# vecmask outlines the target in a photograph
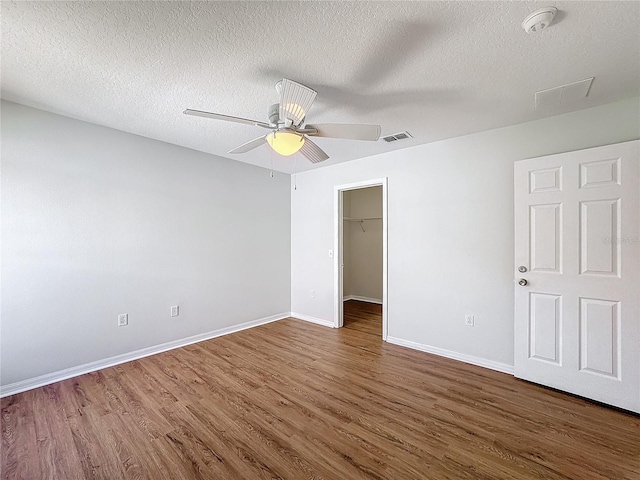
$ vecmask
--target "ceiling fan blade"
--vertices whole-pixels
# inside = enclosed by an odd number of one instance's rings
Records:
[[[257,138],[243,144],[227,152],[231,154],[236,154],[245,153],[254,149],[260,146],[266,142],[265,137],[264,136]]]
[[[305,138],[305,142],[299,152],[311,162],[314,163],[318,163],[327,160],[329,157],[324,151],[308,138]]]
[[[259,126],[267,128],[273,128],[269,123],[238,117],[224,115],[220,114],[189,109],[185,109],[183,113],[188,115],[197,116],[232,122],[252,125]]]
[[[314,129],[318,132],[310,135],[321,137],[347,139],[359,140],[376,141],[379,139],[381,132],[381,126],[377,125],[349,124],[315,124],[311,125],[307,124],[304,129]]]
[[[311,107],[317,94],[315,90],[288,79],[284,78],[280,83],[280,97],[279,116],[281,120],[290,119],[293,123],[297,127],[304,119],[307,113]]]

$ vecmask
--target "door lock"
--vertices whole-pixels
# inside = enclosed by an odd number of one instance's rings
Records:
[[[527,271],[527,267],[525,266],[519,266],[518,269],[519,272],[522,273],[526,273]]]
[[[525,279],[523,278],[518,281],[520,282],[518,282],[520,286],[526,286],[528,285],[528,281]]]

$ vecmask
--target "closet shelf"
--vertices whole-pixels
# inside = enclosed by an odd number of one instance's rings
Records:
[[[344,222],[345,221],[356,222],[360,223],[363,232],[365,232],[364,223],[364,221],[371,220],[382,220],[382,217],[373,217],[357,218],[343,217]]]

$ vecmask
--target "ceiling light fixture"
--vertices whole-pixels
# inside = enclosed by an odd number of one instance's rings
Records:
[[[554,7],[545,7],[534,12],[527,16],[522,23],[522,26],[527,33],[537,33],[549,26],[558,10]]]
[[[285,156],[289,156],[299,151],[304,144],[305,138],[301,135],[286,129],[275,131],[267,135],[266,140],[273,150],[279,154]]]

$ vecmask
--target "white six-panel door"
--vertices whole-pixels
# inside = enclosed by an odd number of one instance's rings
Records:
[[[630,142],[515,162],[515,376],[640,413],[640,141]]]

